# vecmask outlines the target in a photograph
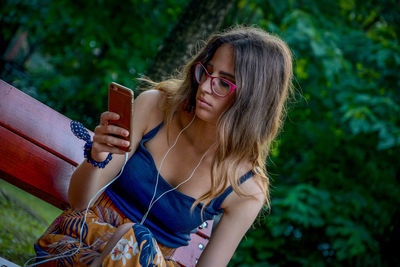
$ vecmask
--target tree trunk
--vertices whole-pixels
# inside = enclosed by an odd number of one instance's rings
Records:
[[[155,81],[160,81],[173,74],[175,70],[187,62],[194,50],[198,42],[206,38],[212,33],[218,30],[221,25],[234,0],[192,0],[186,7],[177,23],[164,41],[152,64],[147,71],[146,75]]]

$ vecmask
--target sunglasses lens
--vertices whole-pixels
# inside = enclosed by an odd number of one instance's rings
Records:
[[[231,90],[231,84],[228,83],[228,82],[223,79],[219,78],[215,78],[213,81],[213,88],[214,92],[220,96],[226,96]]]
[[[212,82],[211,87],[213,93],[221,97],[223,97],[229,94],[234,89],[232,84],[226,80],[222,78],[210,76],[210,75],[204,67],[199,63],[195,66],[194,75],[197,82],[197,83],[202,84],[206,81],[209,76]]]
[[[195,77],[196,81],[200,84],[204,82],[206,80],[207,76],[203,67],[199,64],[197,66],[196,64],[195,71]]]

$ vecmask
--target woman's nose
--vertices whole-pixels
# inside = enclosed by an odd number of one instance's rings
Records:
[[[205,81],[199,85],[199,86],[201,90],[202,91],[209,94],[212,94],[211,84],[212,80],[211,77],[207,77]]]

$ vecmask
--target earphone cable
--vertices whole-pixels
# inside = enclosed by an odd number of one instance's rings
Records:
[[[29,265],[27,265],[30,261],[43,258],[47,258],[49,255],[44,256],[40,256],[32,258],[25,262],[24,267],[27,267],[36,266],[40,264],[65,257],[74,255],[81,249],[82,243],[82,232],[83,228],[86,223],[86,222],[88,211],[93,201],[95,200],[99,193],[100,193],[104,190],[118,178],[119,178],[123,171],[128,160],[128,152],[126,152],[125,155],[125,160],[123,165],[120,171],[115,178],[114,178],[99,190],[96,193],[90,200],[86,209],[85,212],[84,220],[81,226],[80,231],[80,238],[78,247],[73,249],[68,250],[62,253],[57,255],[58,254],[51,255],[56,257],[54,257]],[[73,253],[69,254],[68,253],[72,251],[74,251]]]

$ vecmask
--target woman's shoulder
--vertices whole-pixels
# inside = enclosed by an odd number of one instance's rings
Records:
[[[258,174],[255,174],[254,179],[249,179],[241,185],[241,188],[247,196],[242,196],[233,191],[226,199],[221,207],[226,213],[235,214],[242,216],[248,216],[252,215],[256,216],[262,208],[265,203],[265,197],[264,186],[260,183],[258,178]]]
[[[160,123],[163,119],[164,115],[163,106],[165,99],[165,94],[158,90],[146,90],[139,95],[135,100],[134,105],[134,117],[141,121],[145,122],[145,128],[144,132],[148,132],[151,128],[152,129]]]
[[[243,196],[238,194],[234,191],[226,198],[221,207],[224,209],[231,207],[235,207],[239,205],[240,206],[246,203],[252,203],[253,206],[257,202],[256,206],[261,205],[265,202],[265,194],[266,188],[262,181],[263,180],[262,176],[257,173],[253,171],[252,175],[248,176],[249,170],[253,169],[251,164],[246,162],[246,163],[239,164],[238,168],[240,173],[244,175],[239,176],[239,180],[246,176],[247,178],[243,182],[239,182],[240,190],[247,196]]]
[[[151,105],[152,108],[156,107],[154,106],[159,106],[163,102],[165,98],[165,94],[162,91],[154,89],[150,89],[142,92],[137,96],[135,100],[135,104],[144,105]]]

